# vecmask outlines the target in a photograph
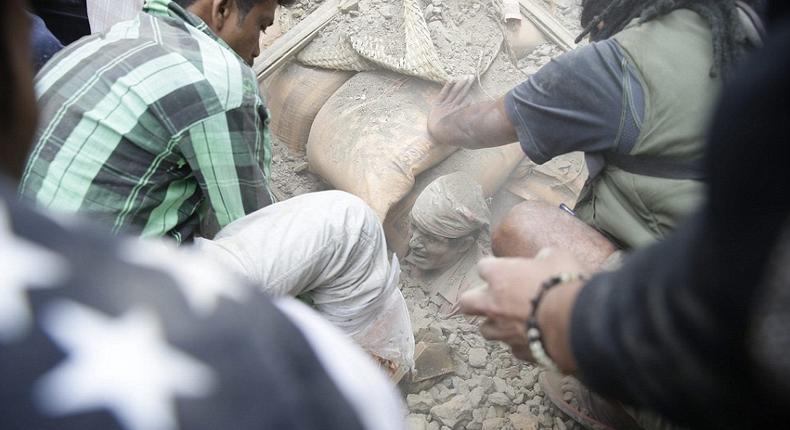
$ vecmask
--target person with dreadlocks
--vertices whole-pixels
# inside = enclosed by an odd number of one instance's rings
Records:
[[[585,151],[590,177],[575,210],[577,219],[558,209],[535,201],[516,206],[494,231],[492,244],[495,255],[532,257],[545,246],[565,248],[590,267],[598,267],[617,254],[615,250],[638,248],[666,236],[684,216],[698,206],[703,187],[700,162],[710,112],[721,84],[741,57],[759,42],[761,1],[707,0],[583,0],[581,19],[583,30],[577,41],[588,35],[591,43],[557,58],[498,100],[464,106],[464,100],[474,81],[470,79],[446,85],[428,118],[428,130],[437,142],[473,149],[502,145],[518,140],[530,160],[542,164],[559,155],[575,151]],[[590,225],[596,240],[578,240],[590,237]]]

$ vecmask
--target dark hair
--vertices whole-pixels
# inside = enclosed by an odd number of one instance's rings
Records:
[[[243,14],[247,13],[255,6],[271,0],[234,0],[239,7]],[[191,5],[198,0],[172,0],[176,3],[185,8]],[[296,0],[277,0],[278,4],[285,7],[289,7],[296,3]]]
[[[711,75],[721,74],[726,77],[735,65],[745,54],[749,48],[741,22],[735,0],[584,0],[581,17],[582,32],[577,39],[577,43],[589,33],[594,40],[603,40],[619,32],[635,18],[639,18],[639,22],[643,23],[660,17],[678,9],[688,9],[700,15],[711,26],[715,62]],[[764,12],[765,0],[744,1],[759,13]],[[605,25],[599,32],[597,28],[602,21]]]

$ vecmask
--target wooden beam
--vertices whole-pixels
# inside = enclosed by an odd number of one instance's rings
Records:
[[[570,51],[576,47],[575,38],[553,15],[535,0],[519,0],[524,15],[529,19],[553,42],[565,51]]]
[[[254,64],[253,68],[260,81],[272,74],[275,70],[294,56],[303,48],[343,9],[349,8],[359,0],[327,0],[324,4],[311,13],[277,40],[259,56]]]

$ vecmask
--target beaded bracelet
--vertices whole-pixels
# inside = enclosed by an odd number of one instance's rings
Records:
[[[541,284],[540,288],[531,302],[532,306],[531,312],[526,324],[529,349],[536,363],[550,370],[557,371],[558,367],[545,350],[542,340],[542,334],[537,321],[537,313],[539,305],[547,292],[551,289],[559,285],[573,281],[585,281],[586,277],[580,274],[562,273],[548,279]]]

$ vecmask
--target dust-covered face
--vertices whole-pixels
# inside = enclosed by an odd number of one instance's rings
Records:
[[[474,235],[470,235],[459,238],[452,239],[438,236],[430,233],[412,222],[411,227],[412,234],[409,243],[409,252],[406,257],[406,261],[424,271],[429,271],[446,268],[461,259],[470,248],[475,241]]]

